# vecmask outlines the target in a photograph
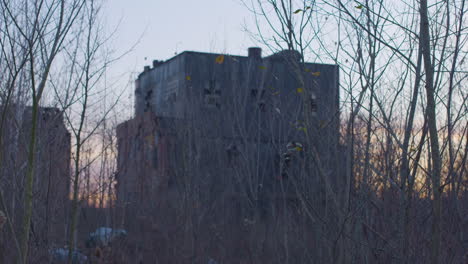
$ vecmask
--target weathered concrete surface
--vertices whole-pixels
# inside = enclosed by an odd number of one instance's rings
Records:
[[[121,225],[140,238],[143,258],[176,263],[202,263],[212,258],[224,263],[284,263],[284,235],[302,242],[288,247],[290,263],[302,263],[306,255],[300,245],[316,243],[307,234],[315,232],[312,224],[300,209],[300,197],[298,193],[314,196],[313,202],[322,207],[326,199],[320,178],[315,175],[310,160],[307,164],[304,156],[314,148],[318,152],[327,175],[336,177],[336,151],[338,144],[339,111],[338,106],[338,66],[306,63],[299,69],[305,85],[301,87],[297,72],[292,69],[289,61],[295,53],[283,53],[264,58],[254,51],[250,57],[233,56],[192,52],[184,52],[165,62],[157,62],[153,68],[146,68],[136,81],[135,102],[135,118],[120,125],[117,131],[119,156],[118,161],[117,198],[121,211]],[[314,111],[310,116],[312,124],[305,129],[304,103],[313,98],[304,98],[304,92],[313,97]]]
[[[65,244],[66,238],[66,209],[69,205],[70,167],[70,156],[71,150],[70,135],[64,124],[62,112],[55,108],[40,107],[38,115],[34,174],[33,199],[34,210],[32,220],[32,241],[36,242],[31,244],[31,256],[47,256],[48,252],[35,252],[38,244],[43,249],[52,244]],[[19,108],[13,106],[7,109],[7,118],[4,128],[1,149],[2,154],[0,170],[0,183],[11,220],[15,226],[20,227],[22,216],[24,191],[23,187],[27,168],[27,159],[31,128],[31,107]],[[2,241],[7,243],[1,243],[0,254],[7,261],[15,251],[10,237],[6,236],[10,232],[3,232]]]

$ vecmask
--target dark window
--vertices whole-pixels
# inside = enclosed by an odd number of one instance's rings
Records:
[[[258,103],[259,110],[262,112],[265,112],[266,111],[266,107],[265,107],[266,105],[264,100],[260,100]]]
[[[151,90],[147,91],[144,99],[145,104],[144,111],[144,112],[148,112],[150,109],[152,97],[152,92],[154,91]]]
[[[256,97],[258,93],[258,90],[256,89],[251,89],[251,95],[252,97]]]
[[[317,113],[318,108],[317,101],[315,94],[312,94],[310,99],[311,109],[311,110],[313,114]]]
[[[158,149],[155,145],[155,147],[153,147],[152,152],[152,165],[154,169],[157,169],[158,167]]]
[[[207,86],[204,90],[203,97],[204,95],[204,105],[207,106],[220,108],[220,101],[221,91],[217,85],[215,80],[210,80]]]
[[[206,94],[204,98],[204,104],[207,106],[211,106],[219,108],[220,106],[220,96],[215,94]]]

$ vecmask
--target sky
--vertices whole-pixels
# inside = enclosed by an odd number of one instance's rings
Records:
[[[161,60],[166,60],[186,50],[209,52],[219,52],[238,55],[246,55],[248,47],[257,46],[248,33],[244,29],[246,24],[252,23],[253,19],[252,13],[238,0],[181,0],[177,1],[169,0],[108,0],[103,11],[106,24],[110,32],[115,29],[112,45],[117,55],[132,50],[114,65],[114,72],[130,72],[137,73],[142,71],[145,65],[150,65],[154,59]]]

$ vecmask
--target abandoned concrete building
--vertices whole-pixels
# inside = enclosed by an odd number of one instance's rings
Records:
[[[336,177],[336,152],[339,140],[339,99],[338,66],[303,62],[298,52],[284,51],[262,58],[261,48],[249,48],[247,57],[186,51],[166,61],[153,61],[152,67],[147,66],[135,82],[135,117],[119,125],[117,129],[118,148],[117,203],[122,212],[121,223],[124,227],[147,236],[158,249],[156,253],[160,260],[177,258],[176,263],[185,263],[190,259],[200,263],[213,256],[225,263],[253,263],[253,258],[264,263],[275,255],[278,245],[264,243],[262,253],[248,259],[237,252],[245,252],[259,246],[260,240],[275,233],[268,229],[278,225],[288,215],[278,200],[287,200],[292,208],[297,201],[296,193],[320,185],[320,178],[310,176],[311,166],[304,160],[307,153],[319,153],[320,166],[331,177]],[[291,233],[302,236],[309,231],[301,221]],[[190,228],[192,237],[187,237],[185,228]],[[321,203],[326,198],[319,198],[316,203]]]
[[[33,242],[48,245],[53,242],[58,243],[64,242],[66,230],[66,221],[63,221],[66,209],[69,205],[70,157],[71,146],[70,134],[64,124],[63,115],[58,108],[40,107],[38,113],[36,144],[33,191],[34,203],[34,212],[32,220]],[[24,184],[28,161],[29,144],[31,129],[32,107],[13,105],[6,109],[2,107],[2,111],[6,111],[6,119],[3,127],[1,144],[0,148],[1,154],[0,184],[3,192],[5,205],[10,215],[12,222],[21,222],[23,204]],[[16,252],[11,248],[2,247],[12,243],[2,243],[0,255],[8,259],[7,251]],[[11,241],[9,237],[2,237],[0,241]]]

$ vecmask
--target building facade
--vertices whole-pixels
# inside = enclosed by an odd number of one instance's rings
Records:
[[[286,220],[275,216],[286,214],[281,202],[287,200],[288,207],[298,206],[297,192],[312,190],[322,193],[321,182],[320,177],[313,177],[312,161],[318,162],[329,178],[337,177],[336,159],[339,137],[338,66],[303,62],[296,51],[284,51],[262,58],[260,48],[250,48],[246,57],[194,52],[184,52],[164,62],[155,61],[138,76],[135,89],[135,118],[120,124],[117,130],[118,146],[117,202],[122,210],[122,224],[131,230],[148,234],[151,244],[159,244],[158,256],[165,260],[177,257],[181,264],[188,260],[205,261],[210,255],[229,263],[264,261],[275,257],[277,244],[266,245],[262,252],[245,259],[234,252],[239,251],[246,252],[259,245],[258,237],[269,233],[267,227]],[[179,226],[188,226],[192,236],[181,230]],[[303,229],[293,231],[302,233],[311,231]],[[321,153],[312,160],[311,153]],[[197,247],[189,246],[197,241]]]
[[[45,245],[64,244],[66,236],[66,211],[69,204],[70,169],[70,154],[71,149],[70,134],[64,124],[63,116],[58,108],[40,107],[38,113],[33,190],[33,213],[31,227],[32,232],[31,239],[31,256],[38,256],[46,254],[48,252],[35,252],[35,250],[46,248]],[[0,182],[4,200],[4,205],[9,213],[10,221],[19,229],[15,231],[20,234],[20,230],[24,205],[24,185],[28,163],[29,142],[31,137],[32,111],[31,107],[22,107],[14,105],[6,109],[2,108],[6,113],[6,118],[3,127],[0,149],[1,153]],[[1,238],[0,255],[8,260],[16,251],[8,236],[9,232],[4,232]]]

